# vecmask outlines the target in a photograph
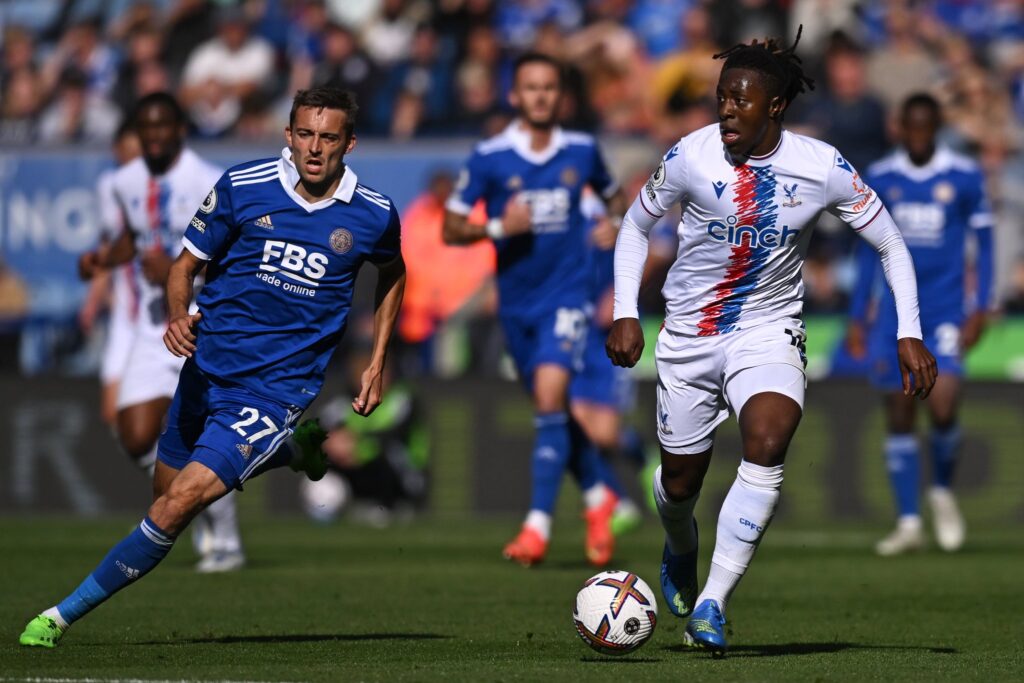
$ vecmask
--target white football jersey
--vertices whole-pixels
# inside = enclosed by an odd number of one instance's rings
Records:
[[[139,295],[138,323],[140,332],[162,336],[166,330],[167,312],[164,288],[150,283],[143,275],[139,259],[147,249],[160,248],[173,258],[180,254],[182,237],[197,209],[203,202],[222,174],[221,170],[202,159],[190,149],[184,148],[175,164],[161,176],[152,176],[142,157],[137,158],[116,170],[113,180],[114,194],[120,207],[126,228],[134,232],[137,257],[133,265],[135,288]]]
[[[752,157],[744,164],[734,166],[721,140],[717,123],[685,136],[672,148],[641,191],[637,202],[643,210],[637,219],[652,224],[678,202],[682,209],[677,257],[668,274],[662,292],[666,302],[666,326],[677,333],[707,337],[801,315],[803,291],[801,271],[813,227],[822,211],[829,211],[859,231],[868,225],[883,208],[882,202],[834,147],[812,138],[784,131],[776,149],[763,157]]]

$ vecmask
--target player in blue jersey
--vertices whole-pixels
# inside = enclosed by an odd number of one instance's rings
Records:
[[[938,380],[927,402],[930,420],[931,486],[928,494],[937,541],[942,549],[952,552],[962,546],[966,529],[950,487],[961,441],[958,416],[963,354],[976,344],[983,332],[992,292],[993,253],[992,216],[984,191],[984,179],[976,163],[936,143],[942,120],[939,103],[930,95],[921,94],[908,97],[901,110],[902,149],[869,168],[869,183],[886,202],[912,254],[920,293],[920,315],[925,344],[938,361]],[[876,552],[887,556],[922,548],[925,542],[918,496],[919,476],[918,445],[915,433],[915,401],[901,392],[898,361],[889,341],[896,327],[896,313],[891,293],[885,289],[875,300],[876,315],[868,333],[867,321],[878,265],[877,255],[862,246],[857,252],[858,284],[854,291],[848,335],[848,348],[856,358],[870,357],[872,380],[884,392],[887,429],[885,456],[899,515],[896,529],[877,544]],[[972,239],[976,243],[975,260],[976,285],[966,298],[966,247]]]
[[[588,185],[609,203],[611,216],[619,216],[625,204],[624,196],[610,176],[593,137],[561,129],[557,123],[563,91],[562,67],[550,57],[530,52],[516,60],[509,100],[519,113],[517,119],[500,134],[476,146],[447,205],[444,238],[449,244],[466,244],[490,237],[497,250],[497,279],[500,299],[499,314],[509,349],[535,408],[536,437],[532,460],[532,496],[530,509],[520,534],[503,550],[506,558],[528,566],[541,561],[546,553],[556,496],[572,450],[586,438],[568,414],[568,388],[573,372],[579,368],[588,329],[586,309],[590,300],[586,223],[580,211],[581,192]],[[593,564],[603,565],[611,558],[613,540],[608,524],[616,501],[585,463],[582,485],[587,506],[587,556]],[[483,199],[489,219],[484,225],[467,221],[474,204]]]
[[[151,571],[169,552],[177,536],[202,509],[265,470],[284,465],[321,471],[324,465],[318,443],[297,453],[282,447],[300,416],[321,390],[326,366],[345,329],[358,269],[369,260],[378,270],[373,348],[352,410],[368,416],[379,405],[386,351],[404,291],[405,270],[400,251],[399,213],[388,198],[360,184],[343,158],[354,146],[355,101],[349,92],[324,86],[297,93],[293,103],[283,156],[236,166],[222,176],[194,216],[183,240],[185,248],[172,266],[167,285],[170,322],[164,340],[170,352],[187,358],[159,445],[159,464],[179,471],[164,494],[155,500],[141,524],[112,550],[72,594],[31,621],[19,639],[22,645],[53,647],[72,624],[122,588]],[[189,314],[193,277],[206,266],[206,285],[197,298],[198,312]]]

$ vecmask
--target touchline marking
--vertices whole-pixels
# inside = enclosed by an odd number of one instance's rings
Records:
[[[36,677],[14,678],[0,678],[0,683],[198,683],[202,682],[207,683],[288,683],[286,682],[247,681],[223,680],[185,679],[150,679],[128,678],[70,678]]]

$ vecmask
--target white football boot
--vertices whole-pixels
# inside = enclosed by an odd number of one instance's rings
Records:
[[[932,487],[928,493],[928,499],[932,510],[934,530],[938,544],[944,551],[951,552],[958,550],[962,547],[965,537],[965,522],[959,510],[953,494],[949,488]]]
[[[881,556],[894,556],[908,552],[922,550],[925,546],[925,538],[922,521],[919,516],[910,515],[900,517],[896,528],[888,535],[877,543],[875,547],[876,553]]]

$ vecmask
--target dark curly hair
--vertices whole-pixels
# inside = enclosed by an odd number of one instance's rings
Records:
[[[725,59],[723,71],[734,68],[754,70],[762,74],[769,97],[782,96],[787,106],[801,93],[814,88],[814,81],[804,73],[801,60],[795,52],[802,33],[802,24],[791,47],[783,47],[777,38],[768,38],[763,41],[754,40],[750,43],[739,44],[713,56],[716,59]]]

